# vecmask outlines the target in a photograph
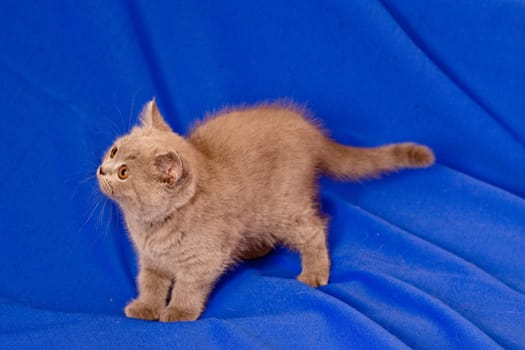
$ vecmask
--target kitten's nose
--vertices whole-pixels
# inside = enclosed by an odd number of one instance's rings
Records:
[[[106,171],[105,173],[102,167],[103,166],[100,166],[98,170],[99,174],[102,175],[106,175]]]

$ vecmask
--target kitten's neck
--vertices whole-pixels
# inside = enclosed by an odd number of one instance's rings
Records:
[[[178,213],[176,209],[170,213],[157,216],[150,216],[138,215],[134,214],[130,215],[127,213],[125,213],[125,218],[126,224],[131,235],[133,239],[138,238],[145,238],[158,231],[168,224],[172,224],[177,221],[178,217]]]

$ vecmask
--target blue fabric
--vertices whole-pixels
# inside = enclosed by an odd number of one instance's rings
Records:
[[[0,140],[0,349],[43,349],[306,348],[310,349],[391,348],[468,349],[525,348],[525,49],[525,8],[520,1],[501,0],[263,1],[83,1],[3,0],[0,4]],[[331,216],[329,243],[333,262],[330,284],[315,290],[294,280],[300,269],[299,256],[281,248],[261,260],[244,263],[223,278],[217,286],[200,321],[166,324],[124,318],[123,307],[135,294],[135,257],[115,206],[101,199],[93,174],[104,150],[134,122],[140,106],[154,96],[169,123],[181,134],[203,113],[223,106],[289,97],[308,106],[338,141],[359,146],[409,140],[428,144],[436,151],[438,164],[427,170],[406,171],[374,181],[346,184],[323,179],[321,189],[322,209]]]

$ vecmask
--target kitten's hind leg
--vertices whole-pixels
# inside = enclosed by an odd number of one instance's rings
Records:
[[[273,249],[273,247],[264,245],[265,246],[260,246],[249,248],[251,249],[246,250],[241,253],[240,258],[243,260],[249,260],[258,259],[263,257],[270,253]]]
[[[293,249],[298,251],[301,257],[302,271],[297,278],[300,281],[313,287],[327,285],[330,272],[330,263],[327,246],[326,237],[326,225],[323,219],[316,216],[295,220],[295,225],[288,228],[289,230],[284,238],[284,243],[288,245]]]

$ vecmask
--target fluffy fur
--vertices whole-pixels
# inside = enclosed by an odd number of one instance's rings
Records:
[[[205,308],[207,299],[217,279],[237,260],[264,256],[278,243],[300,252],[303,272],[296,279],[313,287],[328,284],[330,264],[326,241],[326,222],[318,211],[316,178],[319,173],[346,180],[356,180],[403,168],[426,167],[434,162],[433,152],[427,147],[411,143],[392,144],[373,148],[360,148],[341,145],[331,140],[300,110],[291,106],[273,104],[222,111],[196,126],[188,137],[184,138],[173,132],[161,116],[153,99],[144,108],[141,115],[141,125],[134,127],[130,133],[118,139],[108,151],[96,174],[103,192],[118,203],[124,214],[127,227],[137,252],[140,270],[137,280],[139,296],[125,307],[127,317],[165,321],[196,320]]]

